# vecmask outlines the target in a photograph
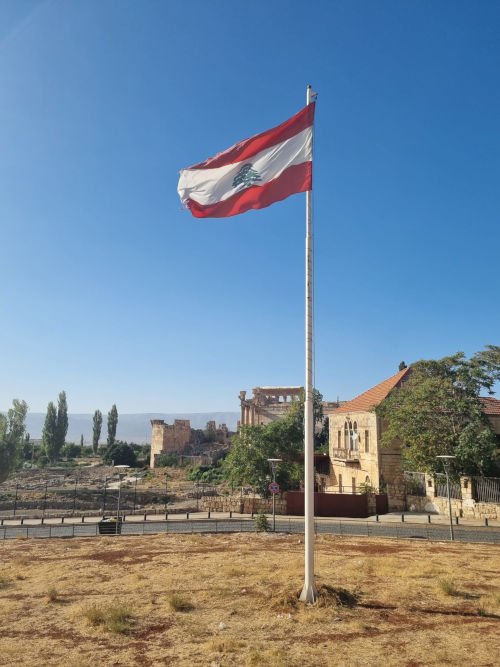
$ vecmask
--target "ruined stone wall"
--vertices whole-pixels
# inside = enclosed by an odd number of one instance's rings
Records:
[[[239,395],[241,410],[241,417],[239,425],[264,425],[283,418],[290,407],[294,400],[298,400],[303,389],[302,387],[255,387],[252,391],[253,395],[250,399],[246,397],[246,391],[241,391]]]
[[[163,420],[151,420],[152,428],[151,456],[150,461],[150,467],[155,467],[157,459],[164,453],[171,453],[173,454],[182,453],[186,445],[190,442],[191,435],[190,420],[175,420],[173,425],[166,424]]]

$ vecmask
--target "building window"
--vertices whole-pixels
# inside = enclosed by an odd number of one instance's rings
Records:
[[[357,422],[346,421],[344,425],[344,449],[354,451],[358,449],[358,443]]]
[[[352,477],[352,493],[355,494],[356,492],[356,478],[354,477]]]
[[[369,451],[369,430],[365,430],[365,452],[368,453]]]
[[[338,478],[339,480],[339,493],[341,493],[343,492],[342,481],[342,476],[340,473]]]
[[[342,437],[341,430],[338,430],[338,448],[340,449],[342,446]]]

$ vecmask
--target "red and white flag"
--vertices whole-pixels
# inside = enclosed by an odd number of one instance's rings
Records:
[[[182,203],[187,206],[195,217],[227,217],[243,213],[250,209],[264,208],[293,194],[312,190],[312,135],[315,106],[314,101],[287,121],[272,129],[242,141],[206,161],[181,170],[178,191]]]

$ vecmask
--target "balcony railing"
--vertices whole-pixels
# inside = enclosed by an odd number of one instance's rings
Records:
[[[333,459],[347,461],[359,461],[359,450],[350,450],[339,448],[333,448]]]

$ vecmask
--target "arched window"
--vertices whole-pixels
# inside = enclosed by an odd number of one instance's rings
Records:
[[[358,443],[357,422],[347,421],[346,419],[344,426],[344,449],[353,451],[358,449]]]
[[[353,428],[351,436],[352,447],[350,448],[353,450],[357,450],[358,448],[358,442],[359,436],[357,432],[357,422],[353,422]]]

